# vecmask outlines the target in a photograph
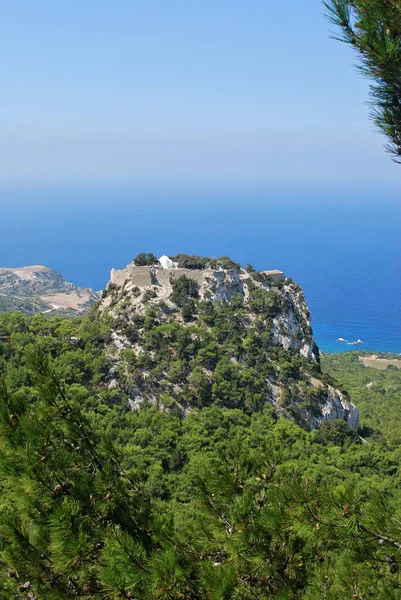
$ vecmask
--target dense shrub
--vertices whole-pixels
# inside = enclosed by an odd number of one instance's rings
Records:
[[[241,269],[241,265],[238,263],[233,261],[230,257],[226,256],[221,256],[220,258],[216,259],[217,261],[217,266],[223,269],[228,270],[235,270],[239,271]]]
[[[143,302],[147,302],[151,299],[153,299],[157,297],[157,295],[156,291],[152,288],[147,288],[149,289],[146,289],[143,295]]]
[[[230,257],[222,256],[220,258],[206,257],[201,257],[196,255],[178,254],[178,255],[170,257],[180,268],[185,268],[197,270],[209,268],[216,269],[220,268],[227,270],[233,269],[239,271],[242,266],[238,263],[233,261]]]
[[[201,257],[196,255],[178,254],[178,255],[170,257],[173,261],[177,263],[178,267],[183,268],[198,270],[203,269],[207,267],[210,259],[205,257]]]
[[[159,262],[156,256],[152,253],[139,253],[133,260],[135,266],[151,266],[155,264],[158,264]]]
[[[249,299],[249,308],[254,312],[263,315],[268,318],[273,318],[281,312],[283,300],[282,296],[273,291],[268,291],[261,288],[256,288],[251,291]]]
[[[173,280],[172,283],[173,292],[171,296],[171,300],[180,307],[183,307],[187,300],[193,298],[198,298],[199,294],[199,286],[193,279],[189,278],[185,275],[183,275]]]

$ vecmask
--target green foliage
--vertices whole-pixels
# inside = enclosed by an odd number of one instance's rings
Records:
[[[152,299],[156,297],[157,295],[155,290],[151,288],[150,288],[146,290],[145,291],[143,295],[143,302],[145,302],[145,303]]]
[[[190,269],[199,270],[203,269],[207,267],[210,259],[205,257],[202,257],[195,255],[178,254],[178,255],[170,257],[172,261],[176,262],[179,268],[185,268]]]
[[[240,408],[248,412],[258,410],[265,404],[273,400],[273,385],[279,386],[281,397],[277,402],[280,409],[300,423],[308,422],[302,416],[306,409],[311,415],[319,416],[321,407],[326,401],[324,384],[320,393],[309,382],[310,374],[321,377],[318,363],[311,363],[300,357],[298,351],[285,350],[273,343],[273,316],[286,309],[286,301],[277,292],[254,287],[247,304],[242,295],[238,295],[229,302],[197,301],[198,285],[190,278],[182,276],[172,282],[173,288],[172,298],[181,309],[182,321],[178,318],[176,311],[163,310],[158,303],[147,310],[145,317],[134,316],[127,325],[122,324],[122,334],[142,349],[139,355],[126,357],[126,373],[119,381],[119,387],[128,397],[134,388],[136,394],[163,404],[162,397],[166,393],[176,401],[168,404],[181,411],[195,406],[199,408],[213,404]],[[204,378],[192,377],[193,372],[199,373],[199,369],[203,370]],[[296,411],[291,408],[295,403],[299,403]],[[286,384],[291,383],[291,390]]]
[[[374,82],[371,91],[373,109],[372,114],[374,122],[383,132],[387,137],[389,141],[387,148],[398,163],[401,159],[401,73],[400,69],[401,59],[401,0],[328,0],[324,2],[330,20],[343,34],[338,39],[351,45],[358,53],[361,62],[360,71]]]
[[[29,580],[41,598],[67,597],[98,589],[102,578],[100,551],[109,540],[116,537],[114,527],[136,538],[144,556],[150,538],[146,532],[148,507],[140,502],[136,485],[122,476],[119,458],[110,441],[95,434],[80,409],[77,396],[58,379],[57,372],[41,349],[32,350],[27,353],[33,380],[37,383],[38,397],[32,400],[19,394],[10,394],[3,382],[1,397],[2,457],[2,482],[5,478],[9,483],[3,506],[3,517],[0,524],[0,534],[2,542],[2,560],[17,566],[18,579]],[[94,565],[98,565],[95,577]]]
[[[283,297],[274,291],[267,292],[263,289],[257,288],[252,290],[250,294],[249,305],[250,309],[256,313],[262,314],[268,318],[273,318],[281,312],[283,304]]]
[[[325,444],[332,443],[336,445],[343,446],[349,441],[358,443],[359,438],[356,432],[349,428],[345,422],[341,420],[335,420],[333,421],[327,421],[323,422],[318,431],[315,439],[320,443]]]
[[[354,353],[338,356],[323,355],[322,362],[328,380],[341,377],[361,411],[361,431],[364,441],[341,421],[323,424],[319,431],[308,432],[289,420],[279,419],[265,399],[271,392],[270,385],[283,386],[285,405],[301,411],[302,402],[312,410],[321,403],[321,389],[307,385],[308,362],[297,354],[272,345],[268,330],[270,301],[255,300],[258,312],[248,313],[241,296],[232,303],[195,302],[195,320],[188,325],[162,321],[156,306],[131,321],[143,352],[125,351],[123,364],[112,366],[121,388],[108,390],[110,363],[104,348],[114,324],[93,312],[84,319],[45,318],[42,314],[27,318],[18,313],[0,316],[0,597],[57,600],[73,598],[210,600],[317,599],[347,600],[353,597],[379,599],[400,598],[401,500],[400,456],[397,420],[401,399],[401,371],[364,369]],[[159,405],[128,411],[124,380],[132,378],[144,396],[154,400],[156,388],[160,390]],[[377,383],[371,390],[365,387],[371,380]],[[188,406],[194,409],[182,418]]]
[[[242,266],[238,263],[233,261],[230,257],[222,256],[220,258],[206,257],[202,257],[195,255],[178,254],[178,255],[170,257],[174,262],[176,262],[179,268],[184,268],[197,270],[209,268],[214,269],[224,269],[228,270],[233,269],[239,271]]]
[[[182,312],[183,322],[187,322],[191,320],[196,310],[196,307],[194,302],[192,299],[188,299],[183,303],[182,308]]]
[[[158,263],[159,262],[156,256],[152,253],[139,253],[133,260],[135,266],[151,266]]]
[[[241,269],[241,265],[238,263],[232,260],[230,257],[226,256],[221,256],[220,258],[216,259],[216,266],[226,270],[230,270],[231,269],[239,271]]]
[[[48,308],[45,302],[39,298],[33,298],[29,297],[23,298],[16,296],[0,295],[0,313],[7,312],[12,312],[19,311],[25,314],[33,314],[36,312],[43,311]]]
[[[187,303],[189,299],[198,297],[199,286],[193,279],[189,278],[185,275],[183,275],[172,281],[173,292],[171,296],[171,300],[180,307],[183,307]]]
[[[366,368],[358,358],[364,354],[360,352],[349,352],[338,355],[322,355],[322,369],[336,380],[341,382],[360,411],[363,425],[362,435],[367,438],[382,441],[391,448],[397,448],[401,442],[401,433],[398,422],[401,406],[401,369],[388,369],[383,371],[373,368]]]

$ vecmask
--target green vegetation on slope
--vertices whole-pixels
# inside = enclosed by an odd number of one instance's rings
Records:
[[[71,316],[75,314],[84,315],[88,310],[90,305],[97,300],[99,294],[88,288],[81,288],[69,282],[58,272],[53,269],[39,265],[29,267],[9,268],[0,267],[0,313],[20,311],[25,314],[33,314],[39,312],[54,312],[58,310],[65,316]]]
[[[139,402],[180,411],[213,405],[242,409],[249,413],[261,409],[267,401],[275,404],[283,414],[306,426],[320,415],[321,406],[326,402],[328,393],[326,382],[321,380],[319,363],[300,356],[299,345],[312,342],[311,328],[296,305],[292,295],[278,293],[278,286],[265,289],[248,283],[249,294],[246,300],[243,295],[237,294],[229,301],[214,302],[199,299],[199,285],[192,279],[184,275],[173,281],[170,304],[153,298],[152,289],[146,289],[142,297],[143,314],[133,311],[131,299],[122,288],[108,286],[107,293],[111,295],[113,313],[116,317],[113,328],[125,349],[114,357],[118,370],[116,379],[119,389],[129,398]],[[286,350],[274,340],[274,318],[287,315],[288,310],[298,321],[294,347]],[[283,326],[275,327],[283,337],[287,334]]]
[[[87,318],[66,320],[60,317],[5,315],[0,318],[0,474],[0,589],[3,597],[51,600],[74,598],[116,598],[203,600],[297,599],[400,598],[401,584],[398,566],[401,540],[399,450],[397,441],[387,442],[393,416],[384,413],[379,436],[376,427],[366,444],[340,420],[325,424],[317,431],[308,432],[288,420],[277,418],[269,404],[255,412],[202,404],[184,418],[179,411],[163,412],[151,406],[132,413],[118,390],[109,388],[105,380],[111,365],[104,348],[110,340],[110,321],[92,312]],[[325,370],[346,369],[352,355],[324,358]],[[364,416],[369,406],[373,420],[379,407],[366,396],[361,425],[375,428]],[[213,326],[225,341],[228,334],[226,319],[214,316]],[[235,379],[230,382],[229,397],[242,393]],[[373,372],[384,379],[394,372]],[[390,400],[397,405],[397,391],[393,392]],[[194,368],[192,377],[203,379]]]
[[[48,305],[44,301],[39,298],[29,297],[21,297],[10,295],[0,295],[0,313],[7,312],[13,312],[20,311],[20,312],[28,315],[30,314],[34,314],[38,312],[43,312],[49,309]]]
[[[373,368],[366,368],[358,358],[364,354],[360,352],[351,352],[344,354],[322,356],[322,367],[324,371],[332,376],[347,389],[354,403],[358,406],[361,416],[362,434],[387,445],[391,448],[397,448],[401,442],[401,430],[399,422],[401,411],[401,370],[389,365],[384,371]],[[394,359],[400,356],[393,356]]]

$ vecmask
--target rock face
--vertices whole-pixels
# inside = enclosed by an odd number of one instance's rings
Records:
[[[16,268],[0,268],[0,311],[7,312],[18,310],[30,314],[37,312],[50,312],[54,310],[60,310],[78,314],[84,314],[90,304],[97,300],[99,295],[89,288],[82,288],[69,282],[57,271],[41,265],[36,265]]]
[[[238,295],[249,297],[249,287],[258,287],[267,291],[274,289],[288,303],[288,309],[273,320],[273,334],[275,343],[282,346],[287,350],[299,349],[301,355],[316,361],[317,350],[313,342],[309,312],[301,288],[291,280],[286,280],[283,272],[277,270],[258,273],[249,273],[244,270],[224,269],[214,270],[209,268],[197,270],[177,267],[167,268],[161,266],[136,266],[131,263],[123,270],[111,270],[110,284],[122,291],[125,299],[130,298],[132,311],[143,314],[150,304],[156,304],[161,300],[169,302],[173,292],[173,282],[183,276],[194,280],[199,287],[199,296],[201,300],[207,299],[213,302],[230,301]],[[110,309],[112,316],[118,317],[119,307],[112,295],[107,295],[100,305],[101,310]],[[147,291],[154,293],[154,298],[150,298],[144,303],[143,298]]]
[[[331,421],[335,419],[339,419],[347,421],[351,428],[358,430],[359,417],[359,413],[355,405],[346,398],[342,393],[331,386],[328,386],[328,391],[327,402],[322,408],[322,413],[324,420]]]
[[[200,322],[205,327],[202,315],[198,313],[197,307],[240,303],[238,308],[240,336],[261,340],[269,338],[270,352],[262,349],[266,374],[259,396],[274,407],[277,413],[292,418],[296,415],[298,420],[307,427],[314,428],[326,420],[343,419],[353,428],[358,428],[358,410],[341,392],[323,382],[319,365],[319,351],[313,339],[309,313],[301,287],[279,271],[256,272],[252,269],[224,268],[213,262],[213,269],[204,259],[204,268],[184,268],[168,257],[162,257],[158,265],[138,266],[132,263],[122,270],[112,270],[110,282],[98,306],[101,312],[109,315],[114,321],[110,354],[125,374],[120,385],[121,392],[126,394],[129,407],[136,409],[144,403],[152,404],[166,410],[165,393],[180,411],[186,413],[192,408],[185,390],[191,388],[191,366],[173,381],[168,365],[158,381],[153,381],[152,374],[147,367],[136,367],[135,384],[130,383],[130,376],[123,352],[132,352],[137,365],[145,364],[157,355],[158,348],[153,349],[151,337],[142,324],[151,313],[156,332],[164,331],[163,326],[175,324],[181,328],[191,328],[195,340],[197,336],[216,335],[213,327],[206,328],[203,335],[197,333]],[[246,371],[250,378],[248,360],[237,348],[230,354],[223,347],[221,360],[229,360],[238,372]],[[216,375],[213,369],[197,359],[191,362],[197,365],[197,374],[203,373],[209,385],[211,397],[220,398],[214,391]],[[291,361],[297,365],[298,379],[286,384],[283,373]],[[178,299],[177,290],[182,285],[195,290],[191,298],[183,303]],[[114,373],[109,379],[113,389],[118,387]],[[185,319],[185,306],[192,308]],[[176,352],[173,346],[168,346],[171,352]]]

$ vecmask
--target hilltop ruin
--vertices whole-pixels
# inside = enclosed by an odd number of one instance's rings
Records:
[[[248,275],[246,270],[242,269],[239,270],[207,267],[203,269],[196,269],[181,267],[169,257],[163,256],[159,259],[157,264],[142,266],[137,266],[133,260],[126,268],[119,270],[111,269],[110,282],[118,286],[122,286],[128,282],[140,288],[150,287],[154,285],[159,286],[169,286],[171,282],[183,275],[196,281],[199,286],[203,285],[205,281],[216,280],[222,283],[226,278],[227,273],[229,278],[233,282],[238,282]],[[283,272],[278,270],[268,270],[262,272],[264,276],[285,281],[285,276]]]

